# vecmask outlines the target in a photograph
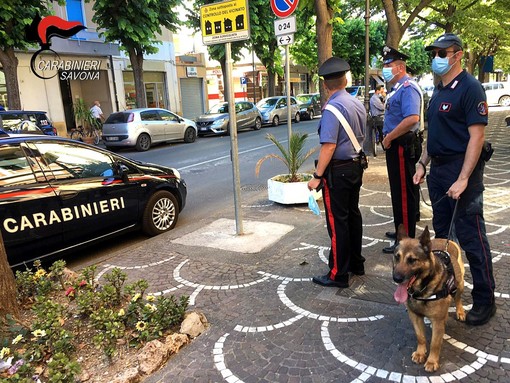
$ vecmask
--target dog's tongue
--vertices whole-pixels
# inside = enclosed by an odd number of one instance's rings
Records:
[[[398,285],[396,290],[394,294],[394,298],[399,304],[404,303],[405,303],[408,297],[407,287],[407,283],[403,283]]]

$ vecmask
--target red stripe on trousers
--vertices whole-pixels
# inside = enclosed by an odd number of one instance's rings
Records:
[[[326,219],[328,220],[332,235],[331,238],[331,248],[333,259],[333,267],[330,272],[330,279],[334,280],[338,271],[337,260],[336,237],[336,233],[334,219],[332,212],[331,206],[331,202],[330,191],[326,181],[324,181],[324,203],[327,207],[327,215]]]
[[[405,167],[404,148],[401,146],[398,147],[398,152],[399,168],[401,189],[402,209],[402,214],[403,224],[407,235],[409,235],[408,207],[407,192],[406,171]]]

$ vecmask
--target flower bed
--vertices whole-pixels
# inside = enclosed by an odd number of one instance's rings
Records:
[[[127,275],[118,268],[103,276],[106,283],[100,286],[95,280],[95,266],[86,268],[79,276],[66,271],[64,261],[57,261],[46,271],[36,262],[34,270],[16,271],[18,297],[22,310],[22,316],[18,320],[8,317],[0,333],[0,382],[74,382],[93,354],[95,359],[90,362],[113,371],[113,365],[148,342],[165,336],[182,323],[188,304],[188,297],[160,296],[146,295],[147,281],[141,280],[125,286]],[[89,371],[86,376],[92,377]]]

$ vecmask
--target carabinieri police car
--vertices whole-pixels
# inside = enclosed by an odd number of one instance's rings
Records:
[[[0,227],[9,262],[12,268],[42,258],[70,251],[130,230],[141,229],[147,234],[153,236],[170,230],[176,225],[179,214],[185,206],[187,191],[186,184],[176,169],[134,161],[100,148],[60,137],[24,135],[10,135],[0,130]]]

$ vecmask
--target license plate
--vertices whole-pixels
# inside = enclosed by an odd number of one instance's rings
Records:
[[[200,128],[200,131],[207,131],[207,128]]]
[[[106,137],[107,141],[117,141],[120,139],[117,137],[107,137],[107,139]]]

